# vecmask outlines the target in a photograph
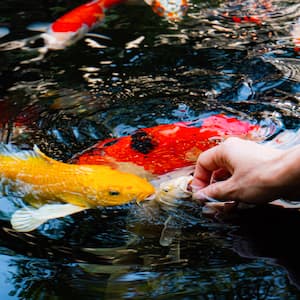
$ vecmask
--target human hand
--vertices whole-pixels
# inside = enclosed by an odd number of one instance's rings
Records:
[[[194,192],[194,199],[205,200],[205,198],[213,198],[222,201],[227,201],[242,202],[256,204],[266,203],[274,200],[281,196],[282,185],[277,175],[281,166],[281,161],[282,157],[286,151],[272,148],[271,147],[253,142],[231,137],[221,144],[202,153],[198,158],[194,174],[194,178],[192,184]],[[222,206],[223,202],[216,205]]]

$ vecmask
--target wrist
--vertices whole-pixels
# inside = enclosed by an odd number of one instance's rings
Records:
[[[281,153],[275,158],[269,161],[266,166],[263,166],[267,172],[263,172],[264,180],[267,188],[270,187],[270,192],[273,197],[286,199],[289,200],[300,200],[300,146],[292,149],[286,150]]]

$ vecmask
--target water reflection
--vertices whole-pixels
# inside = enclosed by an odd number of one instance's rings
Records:
[[[298,214],[278,208],[265,208],[245,211],[234,220],[228,220],[220,227],[210,222],[205,226],[194,226],[185,229],[183,235],[169,247],[161,247],[157,242],[160,226],[151,224],[144,225],[132,222],[127,232],[129,238],[121,246],[110,248],[84,247],[84,242],[75,241],[77,245],[69,244],[68,237],[54,241],[41,236],[16,234],[7,229],[1,231],[1,237],[6,239],[6,245],[1,248],[1,261],[5,270],[11,271],[1,275],[9,284],[10,294],[23,299],[43,298],[52,296],[61,299],[71,295],[76,299],[80,297],[108,299],[136,298],[149,299],[160,297],[173,297],[191,299],[195,297],[206,299],[207,297],[244,298],[258,299],[271,297],[275,299],[295,298],[296,290],[290,287],[284,270],[275,266],[279,264],[286,268],[293,283],[298,284],[300,276],[297,255],[299,249],[294,244],[293,228],[299,225],[300,218]],[[27,258],[22,255],[16,255],[14,251],[22,249],[22,243],[27,252]],[[82,226],[95,224],[95,220],[86,220],[81,221]],[[242,258],[232,252],[231,247],[242,256],[247,258]],[[119,243],[116,234],[114,244]],[[6,246],[14,250],[5,250]],[[72,233],[76,235],[78,228]]]
[[[150,7],[121,6],[107,12],[107,19],[96,32],[110,37],[111,41],[105,41],[106,49],[97,45],[98,39],[83,40],[62,52],[50,52],[42,61],[25,64],[20,63],[33,57],[37,54],[17,49],[0,53],[0,142],[11,142],[25,148],[31,148],[36,143],[43,152],[56,159],[66,161],[76,153],[107,137],[127,135],[139,128],[180,121],[194,120],[212,113],[221,112],[265,125],[266,133],[271,132],[270,127],[299,128],[299,53],[296,48],[300,10],[297,1],[250,1],[192,1],[187,17],[177,24],[171,24],[153,14]],[[177,212],[179,218],[168,228],[171,242],[169,246],[163,248],[159,243],[167,215],[163,211],[155,218],[149,219],[133,206],[103,211],[97,210],[50,222],[31,234],[16,233],[9,229],[8,219],[15,208],[12,197],[1,197],[0,229],[1,299],[64,299],[72,297],[76,299],[168,298],[187,299],[296,299],[299,295],[298,247],[294,243],[299,220],[298,213],[268,208],[246,211],[232,220],[213,220],[203,217],[196,207],[187,207]],[[25,28],[33,22],[49,22],[83,1],[56,1],[46,2],[7,0],[0,2],[0,21],[1,31],[1,42],[25,38],[32,34]]]
[[[236,217],[234,224],[239,224],[239,228],[232,232],[233,242],[233,249],[241,256],[253,259],[258,258],[265,258],[272,264],[277,264],[283,266],[287,271],[290,279],[298,289],[300,286],[300,271],[299,250],[298,246],[294,244],[294,230],[299,227],[300,218],[298,212],[293,210],[283,210],[275,208],[265,208],[261,209],[256,209],[245,212]]]

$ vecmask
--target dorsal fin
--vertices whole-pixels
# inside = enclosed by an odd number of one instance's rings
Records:
[[[49,163],[53,164],[54,163],[58,163],[58,161],[56,161],[56,160],[49,157],[40,150],[37,145],[34,145],[33,150],[36,156],[37,157],[42,159],[48,162]]]
[[[0,143],[0,155],[5,156],[12,157],[18,159],[25,160],[31,157],[37,157],[37,154],[32,150],[24,150],[20,149],[16,146],[12,144],[8,144]]]
[[[33,150],[23,150],[12,144],[6,144],[0,143],[0,155],[11,157],[18,160],[26,160],[32,158],[37,158],[52,164],[57,163],[59,162],[49,157],[40,150],[37,145],[34,145]]]

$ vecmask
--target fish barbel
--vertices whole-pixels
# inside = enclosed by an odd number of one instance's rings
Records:
[[[134,200],[138,202],[143,201],[145,198],[154,193],[154,187],[147,181],[135,175],[118,171],[108,166],[97,166],[73,165],[57,161],[48,157],[35,147],[33,151],[12,151],[8,146],[2,146],[2,150],[0,154],[0,176],[9,183],[16,192],[22,196],[24,200],[32,206],[23,208],[14,213],[11,221],[14,229],[18,231],[29,231],[34,229],[45,222],[49,219],[61,217],[91,208],[95,208],[99,206],[112,206],[125,204]]]

